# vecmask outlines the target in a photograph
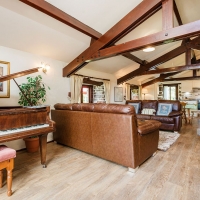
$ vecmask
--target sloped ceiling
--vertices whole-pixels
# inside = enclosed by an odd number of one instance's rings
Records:
[[[1,28],[0,41],[0,45],[48,57],[69,63],[89,46],[91,38],[56,20],[25,4],[17,0],[0,0],[0,24]],[[103,0],[99,1],[95,0],[86,0],[82,1],[78,0],[46,0],[51,4],[60,9],[99,32],[103,35],[108,30],[143,0],[136,0],[132,1],[128,0],[119,1],[113,0]],[[138,64],[121,56],[114,57],[89,63],[86,67],[95,70],[113,74],[120,77],[138,68]],[[119,44],[137,38],[160,31],[162,28],[162,12],[159,11],[146,21],[118,42]],[[199,13],[200,4],[200,0],[175,0],[181,17],[184,24],[200,19],[200,11]],[[156,47],[156,51],[149,53],[145,53],[141,51],[133,52],[131,53],[143,60],[150,61],[179,46],[181,42],[176,42],[169,44]],[[158,67],[167,67],[185,64],[184,54]],[[135,77],[132,81],[142,82],[153,75]],[[200,56],[200,52],[195,50],[195,53],[198,59]],[[174,23],[177,27],[177,22],[174,17]]]

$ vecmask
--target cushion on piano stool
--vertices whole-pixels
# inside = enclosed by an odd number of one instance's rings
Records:
[[[4,145],[0,145],[0,162],[2,162],[6,160],[8,160],[12,158],[15,158],[16,156],[16,151],[14,149],[8,148],[8,147]]]

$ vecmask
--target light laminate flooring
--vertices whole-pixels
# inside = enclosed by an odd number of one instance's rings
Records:
[[[197,135],[197,127],[200,127],[200,118],[195,118],[192,125],[188,124],[182,126],[181,135],[173,146],[166,152],[158,151],[155,157],[152,157],[142,164],[135,175],[129,172],[127,168],[80,151],[63,146],[52,142],[47,144],[47,168],[41,168],[39,153],[27,153],[25,150],[17,152],[17,156],[15,160],[15,167],[13,173],[13,187],[12,185],[13,195],[7,198],[6,191],[6,183],[4,175],[4,187],[0,189],[0,200],[8,199],[11,200],[97,200],[177,200],[200,200],[200,136]]]

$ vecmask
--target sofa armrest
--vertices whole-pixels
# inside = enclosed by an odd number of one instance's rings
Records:
[[[138,120],[138,133],[142,135],[148,134],[156,130],[158,130],[161,125],[161,122],[154,120],[146,120],[144,121]]]
[[[181,116],[182,115],[182,111],[173,111],[171,112],[170,112],[168,116],[170,117]]]

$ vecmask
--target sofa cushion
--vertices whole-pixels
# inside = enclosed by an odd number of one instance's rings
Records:
[[[172,104],[164,103],[160,103],[159,102],[158,107],[157,115],[168,116],[169,114],[172,110]]]
[[[172,104],[172,111],[181,111],[181,106],[180,101],[176,100],[158,100],[158,103],[165,103]]]
[[[137,119],[150,120],[151,116],[150,115],[142,114],[137,114]]]
[[[171,114],[170,112],[168,116],[170,117],[181,116],[182,115],[182,111],[172,111]]]
[[[126,100],[126,104],[130,104],[131,106],[131,103],[139,103],[139,108],[138,113],[141,113],[141,108],[142,100]]]
[[[152,121],[153,120],[157,120],[161,122],[162,123],[170,124],[174,124],[174,118],[171,118],[167,116],[151,116]]]
[[[142,135],[144,135],[152,132],[156,130],[158,130],[161,125],[161,122],[154,120],[137,120],[138,126],[138,132]]]
[[[141,114],[154,115],[156,111],[155,109],[150,109],[144,108],[141,113]]]
[[[143,100],[142,103],[142,109],[141,107],[142,111],[144,108],[151,109],[155,109],[157,112],[158,101],[156,100]]]
[[[140,103],[128,103],[128,105],[130,105],[134,106],[136,113],[137,115],[140,107]]]

